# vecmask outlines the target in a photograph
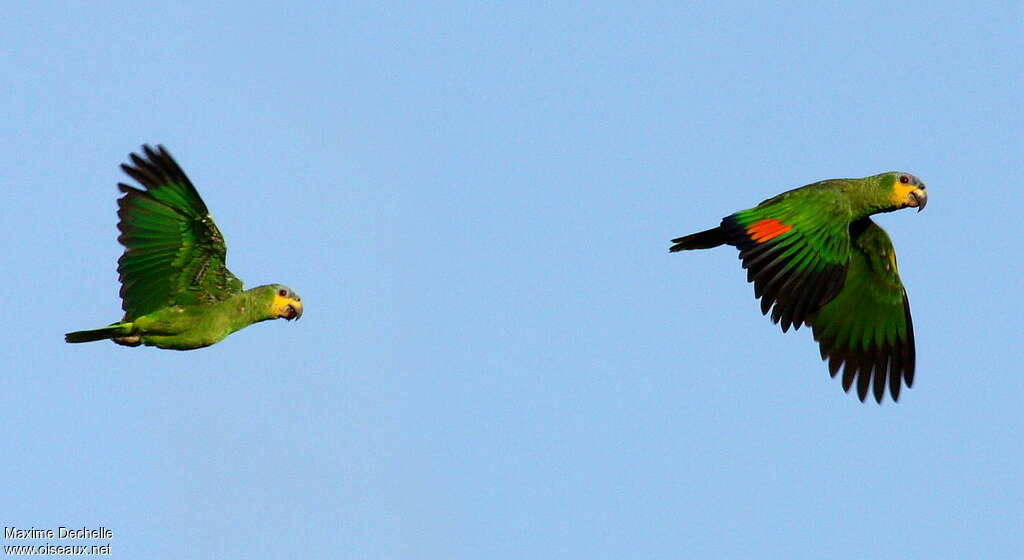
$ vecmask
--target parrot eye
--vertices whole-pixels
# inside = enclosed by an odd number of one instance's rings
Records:
[[[281,297],[287,297],[288,292],[284,289],[280,289],[277,294]]]
[[[908,175],[904,174],[903,174],[899,176],[899,180],[901,184],[906,184],[910,183],[910,179]]]

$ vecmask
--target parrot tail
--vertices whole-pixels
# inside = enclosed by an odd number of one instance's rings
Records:
[[[79,343],[110,339],[117,337],[122,337],[130,334],[131,328],[131,323],[116,323],[106,327],[95,329],[71,332],[65,335],[65,341],[68,343]]]
[[[684,250],[707,249],[719,246],[726,243],[726,239],[723,231],[720,226],[707,230],[671,240],[673,244],[670,248],[670,252],[676,252]]]

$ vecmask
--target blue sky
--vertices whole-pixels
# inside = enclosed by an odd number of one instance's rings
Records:
[[[1023,552],[1020,276],[1022,12],[1019,4],[875,3],[773,5],[410,3],[403,5],[47,3],[8,7],[0,52],[6,133],[0,135],[0,179],[5,186],[3,276],[9,294],[0,394],[7,459],[0,464],[0,525],[109,527],[115,558],[1019,558]],[[862,176],[893,169],[914,172],[929,185],[930,206],[878,217],[894,240],[917,331],[918,380],[897,404],[862,404],[830,378],[809,332],[783,334],[762,316],[732,249],[669,256],[668,239],[715,225],[721,217],[790,188],[828,177]],[[184,353],[101,344],[66,345],[62,333],[118,320],[115,182],[125,180],[117,165],[142,143],[164,143],[195,182],[229,243],[228,266],[250,286],[280,281],[300,292],[307,307],[303,321],[260,323],[208,349]]]

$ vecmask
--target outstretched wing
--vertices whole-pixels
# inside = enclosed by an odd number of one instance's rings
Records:
[[[225,266],[226,248],[223,238],[198,193],[185,174],[162,145],[155,150],[143,145],[144,158],[134,153],[130,155],[132,165],[122,164],[122,169],[143,186],[145,191],[119,182],[118,187],[125,195],[118,200],[119,229],[122,233],[117,240],[126,248],[118,263],[124,320],[130,320],[168,306],[217,302],[242,290],[242,283]]]
[[[871,385],[876,401],[880,402],[888,386],[893,401],[898,399],[902,381],[909,388],[913,382],[915,363],[914,335],[908,299],[898,273],[893,246],[886,232],[868,217],[851,224],[852,249],[848,275],[841,291],[810,320],[815,340],[819,341],[822,358],[829,360],[829,373],[834,377],[843,365],[843,388],[848,391],[856,378],[858,396],[863,402]]]
[[[739,257],[748,273],[748,280],[754,284],[755,297],[760,298],[762,313],[767,314],[770,308],[773,322],[780,323],[784,333],[791,326],[797,329],[839,292],[844,280],[850,252],[849,225],[851,213],[849,201],[838,185],[838,180],[817,183],[787,192],[765,201],[754,208],[738,212],[723,219],[720,227],[727,242],[740,250]]]

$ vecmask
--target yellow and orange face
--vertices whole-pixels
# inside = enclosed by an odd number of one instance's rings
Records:
[[[301,298],[298,294],[283,286],[278,286],[272,304],[272,313],[277,318],[284,318],[287,320],[297,319],[301,317],[303,312],[303,306]]]
[[[927,202],[927,194],[925,184],[916,177],[908,173],[895,173],[890,201],[899,208],[910,207],[916,207],[919,211],[923,209]]]

